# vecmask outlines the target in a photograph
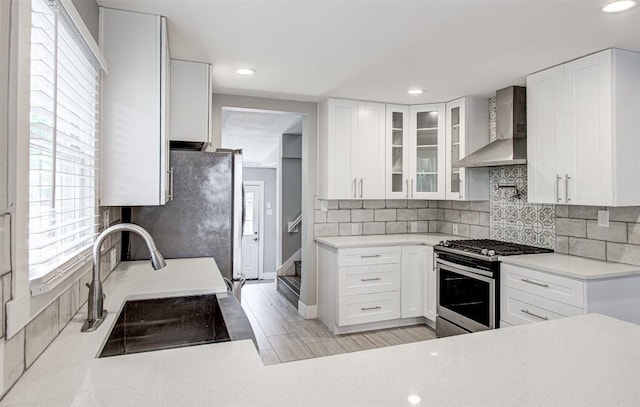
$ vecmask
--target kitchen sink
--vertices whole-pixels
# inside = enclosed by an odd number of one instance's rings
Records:
[[[244,339],[252,339],[256,345],[255,337],[249,322],[239,303],[233,295],[227,293],[215,294],[126,301],[99,356],[105,357],[189,346]]]

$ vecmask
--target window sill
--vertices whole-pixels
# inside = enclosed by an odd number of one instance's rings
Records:
[[[43,295],[55,291],[61,285],[68,285],[63,283],[70,281],[76,281],[86,271],[87,266],[91,267],[92,263],[92,253],[91,248],[87,248],[70,260],[61,266],[41,277],[29,281],[29,285],[32,297]],[[78,278],[73,279],[72,276],[77,276]]]

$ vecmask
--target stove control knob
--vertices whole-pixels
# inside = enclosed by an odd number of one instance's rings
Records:
[[[440,244],[445,247],[448,247],[449,245],[449,244],[448,240],[443,240],[445,241],[441,241]]]
[[[481,252],[481,254],[486,256],[487,254],[488,256],[488,249],[482,249]]]
[[[488,253],[489,256],[493,256],[495,255],[495,251],[493,250],[489,250]]]

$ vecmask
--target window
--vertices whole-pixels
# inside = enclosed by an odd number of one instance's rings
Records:
[[[95,238],[98,222],[97,177],[99,74],[100,67],[96,62],[88,46],[64,10],[46,0],[32,0],[30,96],[29,187],[29,280],[47,280],[56,275],[72,263],[86,255]]]

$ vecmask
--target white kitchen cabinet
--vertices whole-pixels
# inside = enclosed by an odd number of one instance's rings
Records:
[[[424,316],[424,300],[425,286],[424,282],[427,277],[427,265],[428,260],[427,247],[423,245],[417,246],[402,246],[401,307],[401,317],[403,318]]]
[[[567,277],[532,268],[503,263],[501,267],[500,288],[500,320],[510,325],[516,325],[549,320],[593,312],[600,313],[635,323],[640,323],[637,309],[639,302],[636,292],[640,286],[640,276],[634,275],[582,280]]]
[[[409,198],[409,185],[410,181],[409,170],[410,152],[409,139],[409,106],[388,104],[386,107],[386,199],[405,199]]]
[[[446,132],[445,121],[445,104],[418,105],[410,106],[409,161],[409,199],[445,199],[445,158],[446,154],[445,147]]]
[[[329,99],[320,105],[319,166],[319,199],[385,199],[385,104],[333,99]]]
[[[170,137],[171,141],[177,141],[193,143],[201,143],[205,149],[211,142],[211,101],[212,95],[211,64],[178,60],[171,59],[171,98]]]
[[[434,256],[434,252],[432,247],[426,247],[426,251],[427,257],[425,270],[424,285],[423,289],[424,297],[424,315],[429,325],[435,327],[437,300],[437,273]]]
[[[422,245],[381,246],[350,248],[336,248],[319,243],[318,248],[318,317],[333,333],[345,333],[424,323],[434,326],[435,316],[435,272],[433,268],[433,248]]]
[[[640,115],[633,113],[640,110],[640,53],[614,49],[609,49],[527,76],[528,162],[528,194],[530,202],[612,206],[628,206],[640,204],[640,189],[635,187],[634,174],[640,173],[640,164],[636,152],[640,147],[636,133],[640,125]]]
[[[446,150],[445,199],[450,200],[489,200],[489,168],[455,168],[454,165],[461,159],[489,143],[489,109],[488,98],[463,97],[446,104]]]
[[[158,16],[104,8],[100,8],[100,46],[109,66],[109,72],[102,78],[101,141],[101,187],[100,206],[162,205],[170,198],[169,142],[168,132],[169,122],[169,57],[166,18]]]

